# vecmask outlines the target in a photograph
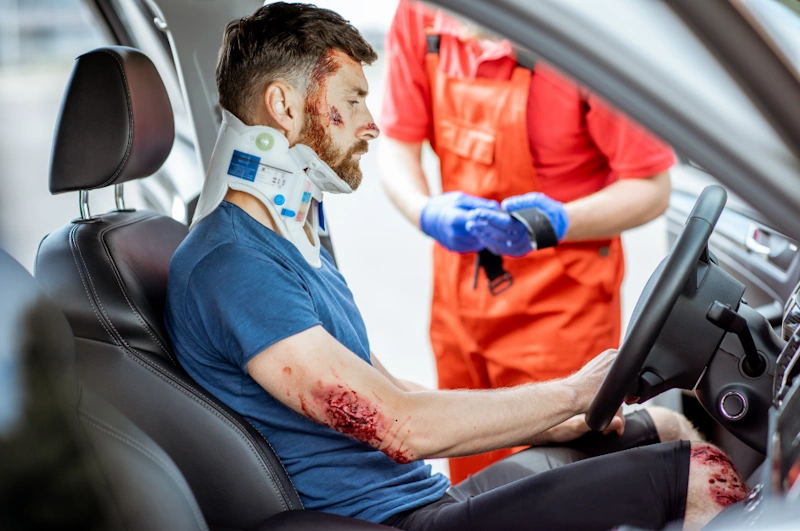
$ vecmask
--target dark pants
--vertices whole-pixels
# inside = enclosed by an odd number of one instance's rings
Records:
[[[565,446],[531,448],[496,463],[448,490],[442,499],[425,506],[393,516],[383,523],[409,531],[550,529],[567,530],[607,530],[623,524],[650,529],[663,528],[668,522],[684,518],[689,470],[689,443],[684,441],[658,444],[658,437],[649,414],[639,411],[627,416],[626,431],[622,436],[591,433]]]

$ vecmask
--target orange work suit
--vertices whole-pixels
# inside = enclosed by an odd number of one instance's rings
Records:
[[[533,252],[521,258],[504,257],[504,267],[513,277],[513,286],[495,296],[489,292],[486,275],[481,270],[477,288],[473,288],[476,254],[456,254],[436,243],[433,255],[434,276],[430,336],[437,364],[440,389],[480,389],[504,387],[568,376],[605,349],[618,347],[620,331],[620,287],[624,272],[624,261],[619,237],[608,240],[562,244]],[[516,66],[510,80],[464,79],[448,76],[439,69],[439,54],[429,50],[425,59],[431,90],[433,117],[432,147],[440,159],[443,192],[458,190],[476,196],[497,200],[538,190],[537,177],[529,145],[526,113],[532,70]],[[450,460],[450,475],[454,484],[494,462],[515,452],[512,448]]]

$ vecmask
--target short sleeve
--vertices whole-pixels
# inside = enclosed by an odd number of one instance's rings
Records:
[[[420,142],[426,139],[432,119],[430,89],[425,66],[425,56],[427,48],[425,28],[432,20],[432,12],[426,7],[418,3],[401,0],[399,4],[386,38],[385,53],[386,73],[380,123],[382,133],[391,138],[404,142]]]
[[[587,129],[592,140],[607,159],[610,168],[618,179],[646,178],[665,171],[675,164],[675,157],[672,149],[621,113],[611,107],[599,97],[591,94],[588,97],[589,110],[586,115]]]
[[[234,245],[226,245],[218,248],[203,259],[194,270],[189,282],[187,309],[196,309],[214,349],[218,351],[245,373],[247,363],[260,352],[281,340],[321,324],[310,294],[299,275],[276,261],[253,250]]]

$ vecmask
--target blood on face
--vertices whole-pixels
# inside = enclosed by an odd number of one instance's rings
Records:
[[[332,125],[339,127],[344,127],[344,122],[342,117],[338,110],[335,106],[331,106],[329,114],[329,117]]]
[[[308,91],[306,96],[305,111],[306,115],[317,115],[315,116],[328,115],[330,119],[332,112],[322,110],[327,104],[326,90],[329,78],[337,72],[341,68],[341,64],[337,59],[334,52],[331,51],[321,59],[312,72],[309,80]]]

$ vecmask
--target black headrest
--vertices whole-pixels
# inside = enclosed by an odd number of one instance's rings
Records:
[[[174,139],[173,113],[165,87],[153,63],[141,51],[125,47],[103,47],[77,57],[64,95],[55,133],[50,173],[50,192],[55,193],[100,188],[151,175],[164,163],[171,149]]]

